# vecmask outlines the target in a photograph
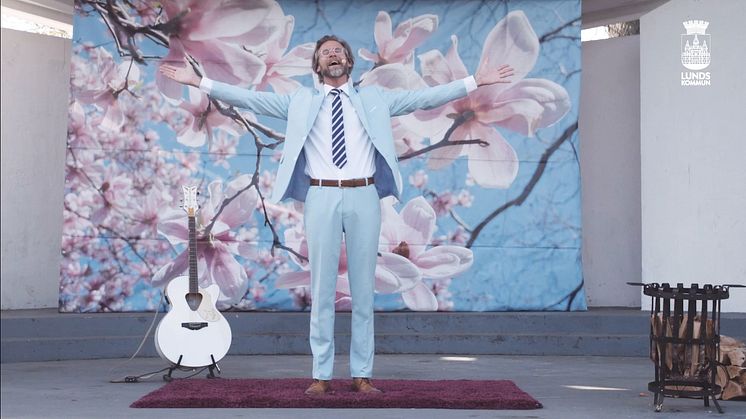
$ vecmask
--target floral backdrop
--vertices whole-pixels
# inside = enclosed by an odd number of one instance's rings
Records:
[[[198,275],[201,286],[217,283],[221,288],[220,310],[307,310],[311,302],[302,203],[268,201],[284,141],[284,122],[231,107],[162,77],[156,70],[162,62],[189,63],[208,77],[259,91],[287,92],[317,83],[310,66],[315,40],[331,32],[349,41],[355,53],[354,83],[392,89],[415,89],[445,83],[509,63],[516,71],[512,83],[481,87],[469,96],[429,111],[420,111],[391,120],[405,187],[401,202],[389,198],[382,200],[382,225],[376,283],[376,310],[465,311],[514,310],[585,310],[581,257],[580,179],[578,156],[578,106],[580,75],[580,0],[449,1],[417,0],[338,1],[204,0],[75,0],[75,11],[60,284],[60,311],[75,312],[164,310],[163,288],[172,278],[188,274],[188,217],[180,207],[181,185],[199,186],[196,238]],[[351,307],[344,252],[339,265],[337,305],[341,311]]]

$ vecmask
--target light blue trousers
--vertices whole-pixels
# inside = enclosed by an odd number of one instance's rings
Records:
[[[380,202],[374,185],[350,188],[311,186],[306,197],[304,218],[311,274],[311,288],[312,298],[309,340],[313,356],[313,379],[330,380],[333,374],[334,352],[334,329],[336,286],[342,238],[344,233],[352,304],[351,325],[350,372],[352,377],[371,377],[374,357],[374,279],[381,223]]]

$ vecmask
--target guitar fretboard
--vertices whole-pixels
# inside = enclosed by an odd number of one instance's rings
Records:
[[[189,233],[189,245],[188,249],[189,267],[189,292],[194,293],[198,292],[198,283],[197,256],[196,225],[195,216],[191,215],[188,217]]]

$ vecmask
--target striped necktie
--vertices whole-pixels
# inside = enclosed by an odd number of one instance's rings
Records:
[[[347,162],[344,129],[344,118],[341,97],[342,90],[335,88],[330,91],[333,98],[332,105],[332,160],[335,166],[339,168],[343,168]]]

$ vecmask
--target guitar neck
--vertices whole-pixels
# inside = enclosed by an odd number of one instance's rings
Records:
[[[189,292],[194,293],[198,292],[197,248],[196,233],[196,223],[195,216],[190,214],[188,218],[189,230],[189,243],[188,247],[189,271]]]

